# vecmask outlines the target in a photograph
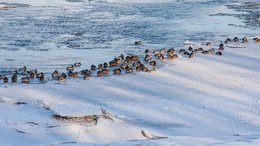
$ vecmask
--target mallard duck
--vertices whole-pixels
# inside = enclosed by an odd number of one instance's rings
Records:
[[[11,79],[13,83],[14,82],[17,82],[17,78],[18,78],[17,74],[14,74]]]
[[[103,68],[103,64],[101,62],[98,66],[98,69],[102,69]]]
[[[103,75],[102,71],[98,70],[100,71],[97,71],[97,77],[101,77]]]
[[[231,40],[232,39],[228,38],[225,40],[225,44],[227,44],[231,42]]]
[[[137,61],[139,59],[138,56],[134,55],[131,57],[133,61]]]
[[[86,80],[87,80],[92,76],[89,74],[85,74],[87,75],[84,75],[83,79]]]
[[[132,73],[133,71],[133,69],[131,67],[127,66],[126,65],[125,72],[128,73]]]
[[[135,41],[135,45],[138,45],[142,44],[142,41]]]
[[[29,75],[29,76],[31,79],[35,77],[35,73],[33,72],[32,71]]]
[[[59,77],[58,75],[58,80],[63,82],[64,81],[66,80],[67,76],[65,73],[62,73]]]
[[[144,65],[142,68],[143,73],[144,72],[148,72],[148,70],[149,70],[147,66]]]
[[[173,55],[168,55],[167,58],[167,60],[172,60],[179,57],[178,56],[177,54],[171,54]]]
[[[93,63],[91,66],[91,70],[96,70],[96,67]]]
[[[212,45],[211,42],[207,42],[206,45],[207,46],[211,46]]]
[[[149,54],[150,52],[147,48],[145,51],[145,54]]]
[[[71,71],[75,70],[74,69],[74,66],[72,64],[70,67],[69,65],[66,69],[66,70]]]
[[[164,60],[164,56],[160,53],[159,54],[157,57],[159,60]]]
[[[242,43],[247,43],[248,41],[249,40],[245,37],[242,38]]]
[[[157,50],[154,50],[153,53],[155,55],[161,53]]]
[[[58,77],[59,75],[58,71],[56,69],[52,74],[53,79],[54,77]]]
[[[116,74],[121,74],[121,69],[119,68],[117,68],[113,70],[113,73]]]
[[[41,77],[45,75],[43,74],[45,73],[41,72],[36,74],[36,78],[40,78]]]
[[[200,51],[203,51],[204,49],[201,47],[196,50]]]
[[[108,67],[108,63],[106,62],[104,62],[103,65],[104,68],[107,68]]]
[[[193,49],[190,45],[188,49],[189,51],[193,51]]]
[[[8,83],[8,77],[5,77],[3,80],[4,83]]]
[[[18,70],[25,71],[27,70],[26,66],[23,67]]]
[[[107,69],[102,69],[102,73],[105,75],[109,74],[109,70]]]
[[[186,52],[185,49],[181,49],[180,48],[179,53],[183,53]]]
[[[81,66],[81,62],[76,62],[75,64],[74,62],[74,67],[80,67]]]
[[[217,50],[224,50],[224,45],[222,43],[219,45],[219,49]]]
[[[161,54],[166,53],[166,49],[165,48],[161,48],[163,49],[160,49],[160,53],[163,53]]]
[[[120,68],[125,69],[125,68],[127,65],[128,64],[124,63],[120,65]]]
[[[170,48],[167,52],[169,54],[170,53],[174,53],[175,51],[175,49],[174,48]]]
[[[142,70],[142,69],[141,65],[139,65],[135,67],[136,71],[138,72]]]
[[[13,70],[9,71],[9,74],[17,74],[19,72],[16,70]]]
[[[70,71],[68,72],[68,76],[73,77],[77,77],[78,76],[78,72],[74,72]]]
[[[30,80],[28,76],[24,77],[22,77],[21,80],[22,83],[29,83]]]
[[[147,72],[151,73],[155,73],[156,71],[156,69],[154,68],[151,69]]]
[[[109,64],[110,67],[113,67],[117,65],[117,63],[113,60],[114,61],[110,61]]]
[[[238,37],[234,37],[233,41],[235,42],[235,43],[239,41]]]
[[[0,75],[0,79],[4,79],[6,76],[4,75]]]
[[[221,56],[222,54],[223,53],[219,51],[215,53],[217,54],[215,55],[217,55]]]
[[[151,61],[148,63],[152,66],[156,66],[156,61]]]
[[[148,62],[152,60],[152,57],[150,55],[146,55],[144,59],[147,63]]]

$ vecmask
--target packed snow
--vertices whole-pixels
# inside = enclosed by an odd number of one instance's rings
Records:
[[[117,75],[111,74],[107,76],[95,77],[85,80],[81,77],[75,78],[69,77],[62,83],[47,76],[47,81],[41,84],[31,83],[27,84],[19,83],[2,83],[2,78],[0,85],[0,145],[134,145],[163,145],[167,146],[194,145],[208,145],[243,146],[260,145],[260,68],[259,64],[260,60],[259,42],[253,40],[259,32],[245,28],[237,28],[237,32],[231,34],[224,34],[224,31],[233,32],[229,28],[235,29],[234,25],[220,24],[229,26],[221,32],[218,24],[214,27],[215,23],[211,21],[207,27],[200,27],[204,31],[211,31],[218,34],[213,40],[209,40],[212,45],[206,46],[207,41],[185,40],[174,47],[178,58],[171,60],[162,60],[154,59],[157,61],[156,72],[152,73],[134,71],[134,73]],[[148,45],[149,41],[145,41],[140,45],[129,45],[125,51],[119,51],[113,50],[114,52],[99,60],[90,57],[87,62],[96,63],[113,58],[115,54],[135,54],[143,60],[145,55],[144,48],[149,46],[150,54],[157,49],[161,49],[161,45]],[[186,49],[190,47],[208,49],[214,48],[215,52],[204,54],[198,51],[191,59],[178,51],[182,49]],[[180,29],[189,33],[195,32],[193,29],[200,25],[198,21],[192,18],[187,18],[194,21],[195,25],[187,24],[174,28],[170,28],[168,22],[163,29],[174,31]],[[45,5],[44,1],[34,2],[27,0],[23,3],[31,7]],[[226,37],[232,38],[239,37],[239,43],[232,42],[224,45]],[[56,56],[51,54],[57,50],[46,51],[48,56],[43,58],[43,62]],[[223,56],[216,55],[220,43],[224,44]],[[125,0],[106,0],[107,3],[117,3],[122,6]],[[117,46],[130,40],[120,39],[110,45]],[[249,42],[243,44],[240,39],[249,33],[254,35],[247,36]],[[4,59],[4,68],[1,67],[1,73],[8,69],[8,60]],[[0,3],[0,9],[16,9]],[[86,69],[90,65],[83,62],[80,69]],[[83,58],[84,54],[76,53],[72,57]],[[217,16],[205,16],[204,21],[209,20]],[[39,57],[41,52],[35,51],[31,55]],[[101,48],[95,55],[100,56],[101,52],[106,50]],[[140,16],[132,16],[124,19],[135,19]],[[53,48],[58,44],[45,43]],[[59,69],[64,68],[68,64],[60,64]],[[49,74],[52,68],[44,68]],[[62,1],[50,5],[59,5]],[[98,18],[103,14],[96,13]],[[131,3],[141,3],[135,0]],[[16,66],[23,66],[22,62]],[[61,38],[72,37],[68,35]],[[25,56],[28,51],[20,56]],[[152,3],[160,3],[159,0]],[[20,61],[20,57],[14,58]],[[64,60],[68,62],[76,60]],[[5,22],[1,19],[0,24]],[[0,50],[5,53],[9,51]],[[64,54],[69,53],[63,50]],[[17,0],[12,0],[16,4]],[[146,0],[144,4],[150,2]],[[132,47],[134,49],[126,50]],[[21,51],[15,54],[19,55]]]

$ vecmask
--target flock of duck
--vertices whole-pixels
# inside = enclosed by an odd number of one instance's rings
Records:
[[[123,72],[126,74],[135,72],[147,72],[152,73],[156,71],[155,68],[158,61],[163,60],[173,60],[179,57],[179,55],[184,57],[191,58],[197,53],[222,55],[222,51],[224,50],[224,44],[232,43],[230,42],[239,43],[237,42],[247,43],[248,39],[245,37],[239,40],[237,36],[232,40],[228,37],[223,44],[219,44],[218,49],[210,48],[212,49],[203,49],[202,47],[194,48],[190,45],[187,49],[180,49],[177,51],[173,48],[168,49],[163,48],[158,50],[151,51],[147,49],[144,53],[144,56],[130,55],[126,56],[122,54],[107,63],[108,62],[101,63],[97,65],[92,64],[89,69],[84,69],[78,72],[74,70],[82,65],[79,61],[70,66],[66,67],[66,73],[61,73],[57,70],[51,73],[51,77],[53,80],[64,81],[69,77],[81,77],[86,80],[93,76],[99,77],[104,76],[108,76],[109,74],[118,75],[122,74]],[[38,72],[37,69],[30,70],[25,66],[16,70],[12,70],[8,71],[8,73],[4,75],[0,75],[0,80],[3,80],[3,83],[13,82],[14,83],[18,82],[25,83],[30,83],[30,80],[35,79],[41,82],[45,82],[45,74],[42,72]],[[208,41],[205,45],[209,48],[212,44]],[[253,40],[256,42],[260,42],[260,38],[254,38]],[[143,42],[139,41],[136,41],[135,44],[139,45]]]

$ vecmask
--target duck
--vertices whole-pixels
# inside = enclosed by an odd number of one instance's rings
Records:
[[[239,41],[238,37],[234,37],[233,41],[235,42],[235,43]]]
[[[4,75],[0,75],[0,79],[4,79],[6,76]]]
[[[121,74],[121,69],[119,68],[117,68],[113,70],[113,73],[116,74]]]
[[[18,78],[17,74],[14,74],[11,79],[13,83],[14,82],[17,82],[17,78]]]
[[[59,77],[58,75],[58,80],[62,82],[66,80],[67,76],[65,73],[62,73]]]
[[[147,63],[148,62],[152,60],[152,57],[150,55],[146,55],[144,59]]]
[[[166,49],[165,48],[161,48],[163,49],[160,49],[160,53],[163,53],[161,54],[166,53]]]
[[[41,77],[45,75],[43,74],[45,73],[41,72],[36,74],[36,78],[40,78]]]
[[[128,66],[126,66],[125,71],[127,73],[132,73],[133,72],[133,68],[132,68]]]
[[[248,39],[245,37],[242,38],[242,43],[248,43]]]
[[[260,38],[256,37],[252,39],[257,43],[259,43],[260,42]]]
[[[105,75],[109,74],[109,70],[107,69],[102,69],[102,73]]]
[[[92,72],[94,70],[96,70],[96,66],[93,64],[92,63],[91,68]]]
[[[120,68],[125,69],[127,65],[126,63],[122,63],[120,66]]]
[[[139,59],[137,55],[134,55],[131,57],[133,61],[137,61]]]
[[[179,57],[178,56],[177,54],[171,54],[173,55],[168,55],[167,58],[167,60],[172,60]]]
[[[104,62],[103,65],[104,68],[107,68],[108,67],[108,63],[106,62]]]
[[[152,66],[156,66],[156,61],[151,61],[148,63]]]
[[[157,50],[154,50],[153,53],[155,55],[161,53]]]
[[[228,38],[225,40],[225,44],[227,44],[231,42],[231,40],[232,39]]]
[[[141,45],[142,43],[142,41],[135,41],[135,45]]]
[[[89,74],[85,74],[87,75],[84,75],[83,79],[86,80],[90,80],[88,79],[92,76]]]
[[[71,71],[75,70],[74,69],[74,67],[75,66],[71,65],[67,67],[66,70]]]
[[[175,51],[175,49],[174,48],[170,48],[167,52],[167,54],[172,53],[172,55]]]
[[[92,72],[87,69],[83,69],[85,70],[81,70],[80,73],[83,75],[88,74],[92,74],[90,73]]]
[[[148,72],[149,71],[148,67],[144,65],[142,68],[143,73],[144,72]]]
[[[103,68],[103,64],[101,62],[98,66],[98,69],[102,69]]]
[[[157,57],[159,60],[164,60],[164,56],[160,53],[159,54]]]
[[[27,67],[25,66],[23,67],[18,70],[25,71],[27,70]]]
[[[37,69],[32,69],[34,70],[30,70],[27,72],[37,74],[38,70],[37,72]]]
[[[211,42],[207,42],[206,45],[207,46],[211,46],[212,45]]]
[[[21,80],[22,83],[29,83],[30,80],[28,76],[24,77],[22,77]]]
[[[124,62],[124,63],[129,64],[134,63],[133,57],[127,56]]]
[[[215,53],[217,54],[215,55],[217,55],[221,56],[222,54],[223,53],[219,51]]]
[[[97,71],[97,77],[101,77],[103,75],[102,71],[98,70],[100,71]]]
[[[113,67],[117,65],[117,63],[113,60],[114,61],[110,61],[109,64],[110,67]]]
[[[29,75],[29,76],[31,79],[35,77],[35,73],[33,72],[32,71]]]
[[[52,78],[60,76],[59,75],[59,74],[57,70],[55,70],[52,74]]]
[[[205,50],[201,47],[200,47],[196,50],[198,51],[202,51]]]
[[[119,57],[118,55],[118,59],[123,60],[124,60],[124,55],[122,53]]]
[[[13,70],[9,71],[9,74],[17,74],[19,72],[16,70]]]
[[[136,71],[138,72],[142,70],[142,66],[140,65],[139,65],[135,67]]]
[[[116,63],[118,65],[122,63],[122,59],[115,58],[114,60]]]
[[[193,51],[193,49],[190,45],[188,49],[189,51]]]
[[[70,71],[68,72],[68,76],[73,77],[77,77],[78,76],[78,72],[74,72]]]
[[[224,50],[224,45],[222,43],[219,45],[219,49],[217,50]]]
[[[3,80],[4,83],[8,83],[8,77],[5,77]]]
[[[145,51],[145,54],[149,54],[150,52],[147,48]]]
[[[185,49],[181,49],[180,48],[179,53],[183,53],[186,52]]]
[[[151,69],[147,72],[151,73],[155,73],[156,71],[156,69],[154,68]]]
[[[76,62],[75,64],[74,62],[74,67],[80,67],[81,66],[81,62]]]

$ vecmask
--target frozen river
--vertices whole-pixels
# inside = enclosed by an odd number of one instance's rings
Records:
[[[31,69],[37,69],[46,73],[51,73],[56,69],[61,71],[65,71],[65,67],[76,62],[81,62],[85,68],[90,68],[91,64],[98,64],[112,59],[122,53],[124,54],[129,53],[137,54],[147,49],[156,49],[180,46],[181,43],[187,40],[196,41],[219,41],[223,40],[227,37],[241,36],[254,36],[259,35],[260,30],[259,25],[259,2],[253,1],[245,3],[243,1],[235,0],[231,2],[224,0],[215,1],[197,0],[168,0],[164,1],[154,0],[136,1],[138,0],[102,0],[80,1],[69,2],[69,0],[39,0],[35,1],[31,0],[0,0],[0,5],[11,5],[17,7],[6,10],[0,10],[0,70],[3,75],[7,71],[26,66]],[[143,44],[138,46],[133,43],[138,40],[142,40]]]

